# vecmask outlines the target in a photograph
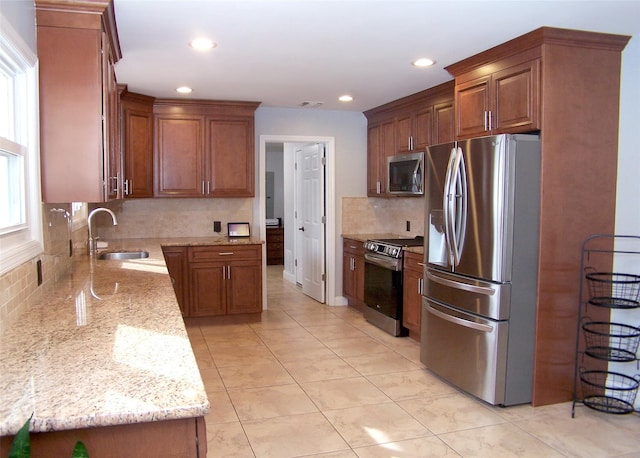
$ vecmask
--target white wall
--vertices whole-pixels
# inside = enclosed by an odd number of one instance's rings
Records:
[[[616,218],[616,234],[640,235],[640,187],[638,182],[640,178],[640,145],[638,139],[640,132],[640,31],[632,38],[623,52],[622,61],[621,95],[618,167],[618,180]]]
[[[335,295],[342,295],[342,265],[340,261],[342,256],[341,237],[341,201],[343,196],[366,196],[367,134],[366,130],[367,122],[363,113],[356,112],[309,109],[294,109],[261,107],[256,111],[255,120],[256,144],[257,156],[259,156],[260,136],[270,136],[331,137],[335,138],[335,184],[334,213],[335,227],[334,240],[336,241],[334,253],[335,263],[327,266],[327,275],[335,286]],[[334,304],[340,300],[335,297],[327,297],[327,303]],[[256,202],[264,198],[259,195],[260,189],[257,185]]]
[[[638,142],[638,135],[640,131],[640,33],[636,33],[623,52],[621,87],[620,128],[618,166],[617,206],[616,211],[616,235],[633,235],[640,236],[640,187],[638,182],[640,178],[640,146]],[[615,260],[614,272],[619,272],[640,275],[640,256],[630,256],[620,255]],[[640,310],[636,309],[629,310],[613,310],[611,317],[612,322],[629,324],[636,327],[640,321]],[[632,377],[639,372],[635,363],[612,363],[609,370],[625,374]],[[640,243],[626,246],[618,246],[619,251],[626,249],[636,251],[640,249]],[[640,396],[636,396],[635,409],[640,409]]]

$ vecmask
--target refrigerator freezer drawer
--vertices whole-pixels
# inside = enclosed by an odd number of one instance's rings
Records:
[[[445,304],[454,304],[456,308],[495,320],[508,320],[510,313],[511,291],[511,283],[501,284],[478,280],[431,268],[427,268],[425,272],[424,295]]]
[[[505,404],[505,397],[508,331],[508,322],[487,320],[456,310],[423,297],[422,316],[421,362],[437,375],[465,391],[493,405]]]

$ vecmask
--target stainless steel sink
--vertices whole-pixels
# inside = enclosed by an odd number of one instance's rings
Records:
[[[105,260],[116,260],[137,259],[148,258],[150,254],[146,251],[142,250],[123,250],[119,251],[106,251],[102,252],[98,255],[98,259]]]

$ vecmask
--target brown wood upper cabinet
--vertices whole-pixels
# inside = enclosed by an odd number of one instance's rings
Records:
[[[72,3],[65,0],[37,0],[35,4],[37,24],[37,49],[39,61],[40,135],[42,197],[44,202],[100,202],[122,197],[121,160],[119,143],[118,94],[114,65],[121,57],[112,2],[82,2]],[[68,179],[72,172],[73,180]]]
[[[540,58],[529,60],[532,56],[530,51],[496,64],[487,65],[456,77],[455,96],[455,106],[456,120],[455,124],[456,138],[460,139],[502,133],[514,133],[535,131],[540,129]],[[521,59],[525,61],[517,63]]]
[[[155,169],[154,192],[155,197],[251,197],[255,195],[254,184],[254,113],[259,103],[253,102],[227,102],[191,100],[157,99],[154,106],[154,156]]]
[[[153,108],[154,98],[145,95],[130,93],[124,87],[121,97],[122,127],[124,166],[123,180],[124,198],[149,198],[153,196]]]
[[[369,110],[364,113],[368,120],[368,151],[367,196],[372,197],[389,197],[387,190],[387,158],[394,155],[424,150],[430,145],[454,140],[453,119],[453,102],[454,82],[450,81],[435,87]]]

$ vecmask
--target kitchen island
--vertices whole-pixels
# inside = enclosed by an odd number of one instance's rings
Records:
[[[70,273],[43,287],[40,298],[0,338],[0,456],[6,456],[12,437],[32,414],[31,435],[33,456],[70,456],[76,440],[84,441],[92,458],[103,456],[193,456],[206,454],[206,434],[204,418],[210,406],[167,271],[161,247],[172,244],[205,245],[232,243],[225,238],[210,237],[193,239],[127,239],[110,243],[108,250],[147,250],[149,258],[121,260],[102,260],[86,255],[76,256]]]

